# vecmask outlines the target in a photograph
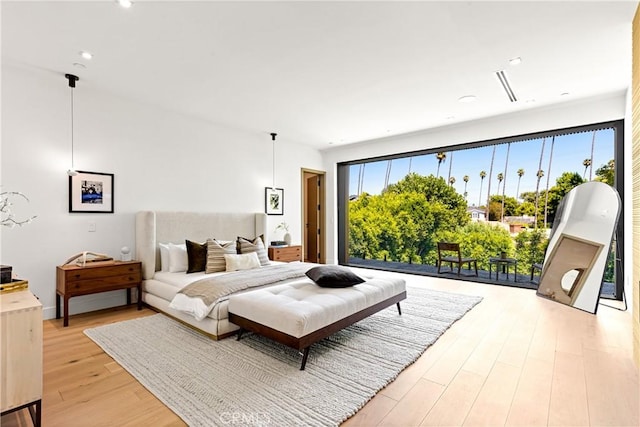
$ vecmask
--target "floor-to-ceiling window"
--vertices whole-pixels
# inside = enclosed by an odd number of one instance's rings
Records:
[[[489,258],[503,252],[518,260],[519,285],[532,287],[531,276],[532,266],[543,261],[549,233],[560,201],[575,186],[591,180],[603,181],[622,193],[622,162],[615,162],[621,156],[623,140],[623,121],[617,121],[450,147],[445,140],[440,148],[339,164],[338,181],[340,222],[339,233],[340,263],[428,274],[433,274],[437,256],[437,241],[459,241],[465,256],[477,259],[479,268],[486,271],[490,268]],[[622,247],[622,222],[621,218],[604,279],[603,296],[620,298],[622,290],[621,267],[615,260],[621,257],[617,249]]]

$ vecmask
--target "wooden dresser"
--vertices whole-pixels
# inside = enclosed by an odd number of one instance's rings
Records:
[[[57,279],[56,318],[60,319],[61,298],[64,298],[64,319],[63,326],[68,326],[68,304],[71,297],[124,289],[127,289],[127,304],[131,304],[131,288],[138,288],[138,310],[141,310],[141,282],[142,278],[140,261],[116,261],[97,265],[88,265],[84,267],[73,265],[57,266]]]
[[[285,262],[302,261],[302,247],[299,245],[290,245],[288,246],[276,247],[270,246],[268,249],[268,256],[270,260],[277,261]]]
[[[0,297],[0,333],[1,345],[0,349],[1,367],[0,412],[4,414],[27,408],[30,412],[35,426],[41,426],[42,373],[43,355],[43,329],[42,306],[36,297],[28,290],[2,293]]]

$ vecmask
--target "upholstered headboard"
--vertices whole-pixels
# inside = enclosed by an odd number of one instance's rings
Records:
[[[262,236],[264,242],[267,241],[266,229],[267,225],[267,216],[263,213],[208,213],[174,212],[141,211],[136,214],[136,259],[142,261],[143,279],[150,279],[160,267],[159,243],[184,243],[185,239],[204,243],[208,237],[220,240],[234,240],[239,236],[250,238]]]

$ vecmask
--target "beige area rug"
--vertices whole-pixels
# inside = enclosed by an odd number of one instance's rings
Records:
[[[411,287],[407,289],[408,298],[401,303],[403,315],[399,316],[395,305],[351,326],[314,345],[311,349],[305,371],[299,371],[301,356],[297,351],[253,334],[245,334],[240,342],[232,338],[214,341],[161,314],[84,330],[86,334],[190,426],[336,426],[353,415],[405,368],[412,363],[458,319],[480,302],[482,298]]]

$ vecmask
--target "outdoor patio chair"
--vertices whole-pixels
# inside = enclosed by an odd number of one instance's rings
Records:
[[[449,263],[450,271],[444,271],[444,273],[449,272],[453,272],[453,265],[457,263],[457,275],[460,276],[461,268],[463,264],[468,264],[468,269],[471,270],[471,263],[473,263],[475,271],[475,276],[478,276],[477,261],[475,258],[463,258],[461,255],[460,246],[458,243],[438,242],[438,268],[437,273],[442,274],[441,268],[443,263]]]
[[[543,264],[541,263],[535,263],[531,265],[530,281],[533,282],[534,282],[534,276],[536,272],[539,274],[541,274],[543,268]]]

